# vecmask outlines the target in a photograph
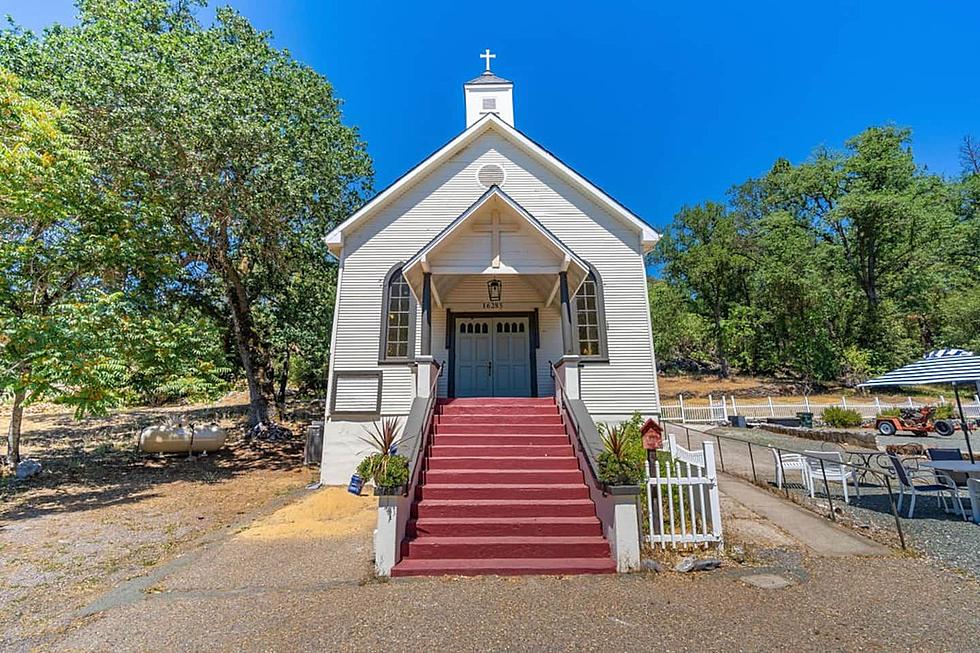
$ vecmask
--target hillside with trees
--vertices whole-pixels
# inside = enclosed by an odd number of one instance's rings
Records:
[[[779,159],[764,176],[732,186],[725,202],[706,202],[679,210],[652,256],[663,276],[649,284],[654,333],[661,367],[715,372],[724,378],[732,372],[788,377],[810,384],[859,382],[874,373],[908,362],[931,348],[946,346],[980,348],[980,144],[967,136],[961,145],[962,175],[955,180],[934,175],[914,161],[910,130],[888,126],[871,128],[848,140],[842,150],[818,149],[802,164]]]

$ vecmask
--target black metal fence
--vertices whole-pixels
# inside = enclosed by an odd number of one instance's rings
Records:
[[[760,455],[772,457],[776,481],[788,499],[797,488],[787,481],[787,472],[791,470],[785,466],[784,458],[799,456],[807,460],[809,466],[807,472],[815,494],[817,484],[821,486],[827,500],[827,516],[834,521],[838,519],[834,497],[829,484],[840,480],[828,478],[827,465],[844,467],[852,472],[855,483],[865,487],[882,489],[887,493],[888,503],[901,548],[906,549],[906,542],[893,491],[893,474],[878,463],[885,454],[870,452],[842,452],[842,456],[861,458],[860,465],[851,460],[831,461],[812,452],[801,451],[768,444],[761,444],[722,434],[692,430],[685,425],[674,422],[664,422],[669,432],[673,432],[679,443],[686,441],[688,450],[705,440],[715,440],[719,468],[722,472],[743,478],[767,489],[773,489],[764,472],[770,468],[756,457]],[[740,458],[738,454],[743,452],[748,456]],[[729,460],[726,466],[726,450],[729,455]]]

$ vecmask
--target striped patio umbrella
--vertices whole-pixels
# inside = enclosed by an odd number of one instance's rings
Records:
[[[980,356],[966,350],[949,348],[936,350],[928,353],[921,359],[861,384],[860,387],[905,386],[943,384],[949,384],[953,386],[962,426],[971,460],[973,455],[968,424],[965,418],[959,394],[959,387],[965,385],[974,385],[980,395]]]

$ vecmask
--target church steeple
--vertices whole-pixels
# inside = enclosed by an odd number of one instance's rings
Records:
[[[488,113],[493,113],[510,125],[514,126],[513,97],[513,83],[494,74],[491,69],[491,60],[497,57],[487,49],[479,56],[486,62],[486,70],[478,77],[467,82],[464,86],[464,93],[466,112],[466,127],[470,126]]]

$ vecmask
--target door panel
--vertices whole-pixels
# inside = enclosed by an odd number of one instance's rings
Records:
[[[492,375],[494,396],[530,397],[529,323],[527,318],[498,318],[493,321],[493,360]]]
[[[491,331],[491,319],[465,319],[457,321],[456,332],[456,364],[455,375],[456,397],[468,397],[492,396],[491,364],[493,347]]]

